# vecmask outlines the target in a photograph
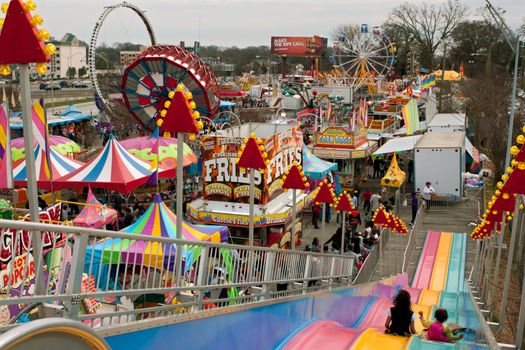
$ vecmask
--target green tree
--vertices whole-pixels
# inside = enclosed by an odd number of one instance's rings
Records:
[[[70,80],[71,79],[76,77],[76,73],[77,71],[75,67],[69,67],[67,71],[67,76]]]
[[[79,67],[78,74],[79,78],[81,78],[85,76],[86,76],[87,72],[87,68],[85,67],[81,67],[80,69]]]

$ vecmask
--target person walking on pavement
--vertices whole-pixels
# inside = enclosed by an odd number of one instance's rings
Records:
[[[315,229],[319,229],[318,220],[321,212],[321,208],[319,204],[314,204],[312,210],[312,224],[313,224]]]
[[[368,188],[363,194],[362,198],[363,200],[363,207],[367,215],[371,208],[371,201],[372,193]]]
[[[373,174],[372,178],[376,179],[379,178],[380,174],[380,160],[379,158],[375,158],[373,162]]]
[[[423,190],[423,199],[425,200],[426,204],[426,210],[428,210],[430,209],[431,205],[432,196],[435,195],[435,191],[433,187],[431,186],[431,182],[426,182],[425,186]]]
[[[379,201],[382,197],[379,192],[372,194],[371,197],[370,201],[371,205],[371,208],[372,212],[375,212],[378,206],[379,202]]]

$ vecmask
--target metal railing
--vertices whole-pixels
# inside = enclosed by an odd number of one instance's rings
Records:
[[[40,315],[51,314],[79,320],[91,327],[105,327],[149,318],[186,315],[213,309],[258,302],[270,299],[305,294],[312,291],[350,286],[354,263],[353,257],[349,256],[181,240],[75,227],[33,223],[20,221],[0,220],[0,261],[7,266],[2,272],[0,308],[16,306],[21,308],[26,315],[38,306]],[[33,251],[33,241],[38,238],[42,241],[42,252]],[[43,263],[34,260],[32,255],[45,257]],[[2,325],[0,331],[7,329],[10,325]],[[9,323],[16,323],[15,317]]]
[[[404,254],[402,268],[402,273],[407,273],[409,264],[413,254],[416,245],[417,237],[418,232],[421,230],[423,224],[425,212],[422,205],[420,206],[417,213],[415,218],[414,223],[410,231],[408,240]]]
[[[365,283],[370,281],[380,263],[381,256],[380,255],[381,253],[379,245],[383,245],[384,248],[389,242],[391,233],[386,230],[383,230],[380,238],[378,244],[373,246],[354,279],[353,284]]]

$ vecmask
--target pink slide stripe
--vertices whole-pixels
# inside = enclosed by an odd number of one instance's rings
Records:
[[[425,246],[424,248],[415,278],[414,277],[413,287],[421,289],[429,287],[433,268],[439,243],[440,237],[440,233],[433,231],[429,231]]]

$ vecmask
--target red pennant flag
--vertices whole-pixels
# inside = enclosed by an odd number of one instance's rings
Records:
[[[267,166],[255,139],[256,138],[250,137],[247,142],[244,150],[241,155],[238,163],[238,167],[250,169],[265,169]]]
[[[322,182],[320,186],[319,185],[319,190],[314,200],[314,202],[322,203],[326,203],[330,204],[334,203],[333,192],[330,185],[326,182]]]
[[[191,109],[188,101],[185,97],[183,92],[179,91],[176,91],[165,116],[160,130],[164,132],[169,132],[173,135],[179,132],[184,133],[191,133],[195,134],[199,131],[195,121],[193,118]]]
[[[289,189],[306,190],[308,186],[307,185],[308,183],[304,181],[302,174],[301,176],[301,171],[297,165],[293,164],[286,175],[286,177],[282,186],[283,189]]]

